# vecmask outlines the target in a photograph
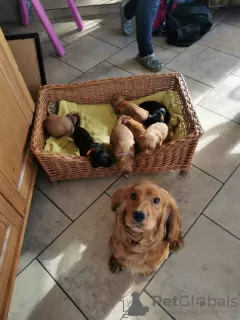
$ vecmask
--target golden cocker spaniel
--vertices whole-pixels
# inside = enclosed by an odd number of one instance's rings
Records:
[[[148,275],[152,274],[163,261],[168,258],[169,250],[176,251],[182,247],[183,241],[181,231],[181,221],[179,211],[175,201],[169,193],[160,187],[148,181],[144,181],[137,184],[129,186],[115,192],[112,199],[112,210],[116,211],[115,221],[112,235],[109,244],[112,255],[109,261],[109,267],[112,272],[120,271],[125,267],[135,274]]]

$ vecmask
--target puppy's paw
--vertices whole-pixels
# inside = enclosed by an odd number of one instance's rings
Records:
[[[149,271],[141,272],[139,275],[144,277],[151,276],[155,273],[155,270],[147,270]]]
[[[121,272],[123,270],[122,266],[118,263],[114,256],[111,256],[109,262],[109,268],[112,273]]]

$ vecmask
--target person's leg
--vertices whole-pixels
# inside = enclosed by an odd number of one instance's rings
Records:
[[[139,0],[131,0],[126,3],[125,2],[124,9],[124,14],[126,19],[129,20],[133,20],[131,19],[135,16],[136,12],[137,2]]]
[[[138,42],[139,54],[137,57],[137,61],[143,65],[146,68],[151,71],[158,71],[162,69],[163,63],[155,57],[153,50],[152,41],[152,27],[160,4],[160,0],[137,0],[136,17],[137,41]]]
[[[136,14],[136,10],[137,0],[130,0],[130,1],[122,3],[120,8],[121,16],[121,20],[122,30],[124,35],[127,36],[131,34],[133,30],[132,19],[135,15]]]

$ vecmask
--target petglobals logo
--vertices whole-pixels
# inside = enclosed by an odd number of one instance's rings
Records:
[[[187,307],[185,308],[198,307],[203,308],[205,307],[210,308],[208,307],[225,308],[231,308],[236,307],[240,305],[240,297],[233,297],[229,295],[227,295],[224,297],[214,297],[210,295],[201,295],[197,296],[191,295],[183,295],[181,296],[165,297],[157,296],[153,296],[153,306],[158,305],[156,304],[161,305],[165,307]]]
[[[228,313],[236,312],[238,308],[240,313],[240,295],[233,296],[229,295],[216,297],[209,295],[184,295],[168,297],[153,295],[146,306],[146,301],[140,293],[132,291],[125,294],[120,301],[121,305],[122,305],[121,310],[120,320],[127,319],[134,317],[151,317],[152,314],[160,314],[160,306],[167,309],[173,307],[180,309],[184,312],[184,311],[189,312],[189,309],[194,309],[198,308],[203,311],[207,312],[211,309],[215,309],[222,313],[226,312]]]

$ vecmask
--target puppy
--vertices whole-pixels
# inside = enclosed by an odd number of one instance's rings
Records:
[[[137,184],[129,186],[115,192],[112,199],[112,208],[116,213],[113,231],[109,244],[112,255],[109,261],[109,265],[111,272],[121,271],[123,268],[127,268],[133,273],[143,275],[149,275],[156,271],[159,265],[168,258],[169,250],[177,251],[183,246],[183,242],[181,230],[181,221],[179,211],[175,201],[168,192],[156,185],[148,181],[144,181]]]
[[[69,117],[66,116],[50,115],[43,121],[43,124],[45,128],[49,135],[53,136],[58,138],[66,135],[67,136],[72,136],[74,129],[73,123],[72,122]]]
[[[76,127],[73,134],[73,138],[74,142],[76,145],[80,150],[81,157],[82,156],[87,156],[91,159],[91,163],[92,167],[96,168],[99,167],[110,167],[112,164],[112,160],[110,156],[98,143],[94,143],[93,139],[89,133],[84,128],[80,127]]]
[[[117,123],[115,127],[113,128],[110,139],[110,142],[112,146],[112,151],[116,159],[116,166],[120,173],[127,177],[132,173],[133,159],[135,154],[135,150],[134,145],[135,144],[133,135],[131,131],[124,125],[121,123],[122,119],[120,118]]]
[[[144,125],[147,127],[155,123],[159,122],[163,122],[167,124],[169,123],[170,119],[170,114],[163,104],[160,103],[156,101],[146,101],[142,103],[139,106],[149,112],[149,118],[144,121]]]
[[[140,152],[144,152],[145,154],[149,154],[153,152],[156,148],[161,146],[164,140],[167,138],[168,134],[168,126],[164,123],[155,123],[147,128],[146,133],[139,138],[138,143],[138,147]]]
[[[137,143],[140,137],[145,134],[146,130],[142,123],[139,122],[135,120],[128,116],[123,115],[123,116],[120,117],[119,120],[121,123],[128,127],[128,128],[132,133],[134,137],[135,142]]]
[[[112,106],[121,114],[124,114],[129,116],[135,120],[141,123],[147,119],[149,115],[149,113],[148,111],[141,108],[136,104],[132,102],[128,101],[125,100],[123,96],[119,95],[115,95],[117,96],[114,96],[111,102]]]

